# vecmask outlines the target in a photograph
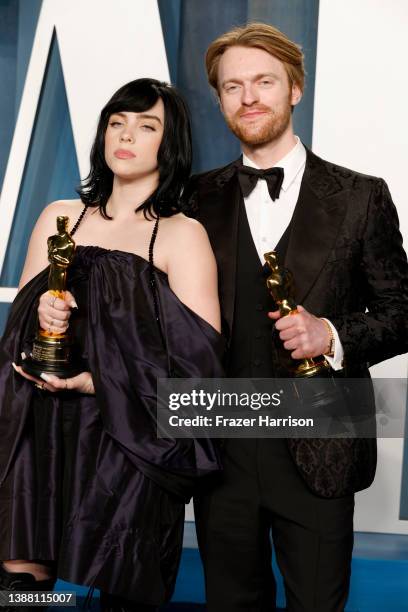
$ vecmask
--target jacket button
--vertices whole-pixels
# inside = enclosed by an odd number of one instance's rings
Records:
[[[255,334],[255,339],[261,339],[263,337],[261,332],[259,331],[258,330]]]
[[[257,358],[255,358],[253,362],[254,366],[258,366],[257,367],[261,365],[262,363],[261,359]]]
[[[256,310],[258,311],[262,311],[263,309],[263,305],[260,303],[259,302],[256,306]]]

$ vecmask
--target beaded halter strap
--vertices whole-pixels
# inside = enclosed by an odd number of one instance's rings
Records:
[[[157,236],[160,216],[158,214],[154,225],[149,245],[148,253],[149,271],[149,282],[152,292],[155,317],[159,330],[163,346],[166,347],[166,343],[160,318],[160,313],[158,292],[156,280],[156,276],[153,255],[154,246]],[[88,207],[85,205],[80,214],[70,233],[71,237],[75,234],[86,213]]]
[[[86,212],[87,208],[85,205],[79,216],[71,231],[70,230],[70,235],[73,236],[76,232]]]
[[[162,325],[160,319],[159,299],[156,278],[155,268],[153,258],[153,254],[154,246],[157,236],[160,216],[157,212],[157,216],[152,233],[149,245],[149,266],[150,284],[152,292],[153,300],[154,305],[155,317],[159,330],[163,346],[166,347],[166,342],[164,337]]]

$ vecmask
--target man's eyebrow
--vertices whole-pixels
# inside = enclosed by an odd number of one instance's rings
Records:
[[[143,119],[150,119],[155,120],[159,123],[162,124],[161,120],[158,116],[146,113],[141,113],[137,115]],[[126,118],[126,113],[124,112],[115,112],[117,113],[112,113],[111,117],[112,116],[119,116],[125,118]]]
[[[256,81],[262,78],[267,77],[271,77],[279,80],[279,76],[275,73],[271,72],[264,72],[255,75],[251,77],[251,81]],[[223,81],[221,84],[221,87],[225,86],[225,84],[230,83],[236,83],[240,84],[244,82],[244,80],[236,77],[232,77]]]

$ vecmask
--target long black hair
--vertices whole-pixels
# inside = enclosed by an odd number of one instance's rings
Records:
[[[77,191],[82,201],[86,206],[99,207],[102,216],[107,219],[111,219],[105,208],[113,187],[113,173],[106,163],[104,154],[106,129],[111,115],[120,112],[144,112],[151,109],[160,97],[164,105],[164,131],[158,153],[159,185],[152,195],[144,202],[136,208],[135,212],[143,209],[145,217],[170,216],[181,210],[181,195],[191,171],[192,156],[191,129],[188,109],[180,93],[173,87],[164,82],[149,78],[141,78],[128,83],[120,88],[112,97],[101,111],[95,139],[90,156],[90,172]]]

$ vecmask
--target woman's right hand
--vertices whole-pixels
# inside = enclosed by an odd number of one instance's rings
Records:
[[[78,307],[72,294],[68,291],[65,292],[65,298],[61,299],[55,296],[49,291],[41,295],[39,302],[38,311],[39,323],[41,328],[46,331],[56,333],[63,333],[68,329],[69,323],[69,319],[71,315],[71,308],[76,308]]]

